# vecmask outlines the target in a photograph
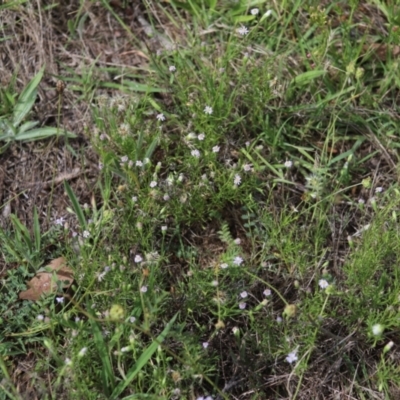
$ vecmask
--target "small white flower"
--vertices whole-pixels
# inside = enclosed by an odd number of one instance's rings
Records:
[[[71,366],[72,364],[72,360],[68,358],[65,359],[65,363],[67,366]]]
[[[365,200],[363,198],[359,198],[361,199],[358,199],[358,203],[361,204],[365,204]]]
[[[137,160],[135,164],[136,166],[141,167],[143,166],[143,162],[139,160]]]
[[[76,315],[75,320],[76,323],[80,322],[80,318],[77,316]]]
[[[282,317],[278,316],[276,319],[277,323],[279,323],[279,324],[283,322],[283,321]]]
[[[224,269],[228,268],[228,264],[227,263],[223,263],[219,266],[223,269]]]
[[[241,183],[241,178],[239,174],[236,174],[234,178],[234,185],[239,186]]]
[[[287,168],[291,168],[293,166],[293,162],[289,160],[287,161],[285,161],[284,166]]]
[[[379,193],[383,192],[383,187],[378,187],[375,189],[375,193]]]
[[[320,288],[322,289],[326,289],[329,285],[328,281],[324,279],[320,279],[318,285],[319,283]]]
[[[57,303],[61,304],[64,303],[64,297],[60,296],[62,297],[56,297],[56,299]]]
[[[201,157],[200,156],[200,154],[199,150],[195,149],[191,151],[191,155],[197,158]]]
[[[246,172],[248,172],[252,170],[252,168],[251,164],[244,164],[243,166],[243,170]]]
[[[218,281],[217,280],[213,280],[211,283],[212,286],[217,287],[218,285]]]
[[[207,349],[209,345],[209,343],[207,342],[203,342],[202,345],[204,349]]]
[[[270,296],[272,292],[271,291],[270,289],[265,289],[263,292],[264,296],[268,297],[269,296]]]
[[[61,217],[57,219],[56,219],[54,223],[56,224],[54,225],[60,225],[60,226],[64,224],[65,220],[65,218]]]
[[[170,196],[166,193],[166,195],[165,193],[163,197],[164,201],[169,201],[170,200]]]
[[[244,291],[240,293],[240,297],[245,298],[249,295],[248,294],[247,291]]]
[[[44,320],[44,316],[40,314],[37,316],[37,320],[42,321]]]
[[[157,182],[155,181],[151,181],[150,183],[150,187],[153,188],[157,186]]]
[[[165,121],[166,118],[165,117],[163,113],[161,113],[157,115],[156,118],[157,120],[163,122],[161,121]]]
[[[133,316],[129,318],[130,323],[135,323],[136,319],[134,316]]]
[[[238,333],[239,332],[239,328],[235,326],[235,327],[232,328],[232,332],[234,335]]]
[[[383,333],[384,329],[384,326],[381,324],[374,324],[372,327],[372,332],[375,336],[379,336]]]
[[[290,352],[286,358],[284,359],[290,364],[291,364],[296,361],[298,360],[297,353],[296,349],[295,351]]]
[[[199,141],[203,141],[205,139],[205,135],[206,134],[202,133],[197,136],[197,137]]]
[[[121,163],[126,163],[128,160],[129,159],[128,156],[124,155],[126,156],[122,156],[121,159]]]
[[[121,350],[122,353],[127,352],[130,350],[130,347],[128,346],[124,347],[122,347]]]
[[[132,199],[132,202],[136,203],[138,199],[138,197],[136,196],[132,196],[131,201]]]
[[[140,290],[142,293],[146,293],[148,289],[148,287],[146,286],[142,286],[140,289]]]
[[[107,139],[107,135],[103,133],[99,136],[99,138],[102,142],[103,141]]]
[[[172,72],[176,72],[176,67],[173,65],[172,64],[169,68],[169,71]]]
[[[220,150],[220,146],[217,145],[213,147],[212,150],[214,153],[218,153]]]
[[[86,238],[90,237],[90,232],[86,230],[84,230],[82,235],[83,235],[84,238]]]
[[[241,27],[237,29],[237,33],[238,33],[242,36],[244,36],[248,34],[249,32],[248,28],[242,25]]]
[[[143,260],[143,259],[140,255],[136,255],[134,259],[135,262],[138,263],[142,262]]]
[[[211,115],[213,112],[213,108],[210,106],[205,106],[204,111],[205,114]]]
[[[150,159],[149,158],[145,158],[143,161],[144,164],[146,164],[150,163]]]
[[[254,16],[259,14],[259,9],[257,8],[252,8],[254,9],[250,9],[252,10],[250,11],[253,16],[254,14]]]
[[[239,308],[243,310],[244,309],[246,308],[246,303],[244,302],[240,302],[239,304]]]
[[[161,226],[161,231],[163,232],[167,231],[168,227],[166,226]]]
[[[236,256],[233,261],[233,264],[236,265],[240,266],[243,262],[243,260],[240,256]]]
[[[87,347],[83,347],[79,352],[78,355],[79,357],[83,357],[86,353],[87,351]]]
[[[101,162],[99,162],[98,165],[98,169],[101,170],[104,168],[104,164]]]
[[[236,238],[234,241],[234,242],[236,245],[240,245],[241,243],[241,239],[240,238]]]
[[[196,138],[197,137],[195,133],[194,132],[190,132],[187,136],[187,139],[192,140]]]

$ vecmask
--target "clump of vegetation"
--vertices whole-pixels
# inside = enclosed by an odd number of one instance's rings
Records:
[[[91,203],[84,206],[68,182],[63,183],[69,199],[68,221],[59,217],[48,232],[41,232],[37,214],[32,227],[27,227],[14,215],[11,228],[0,229],[1,249],[8,264],[16,265],[3,274],[1,291],[5,298],[0,347],[3,397],[19,398],[15,364],[21,355],[33,354],[36,366],[28,378],[42,398],[129,399],[276,399],[395,398],[399,390],[400,378],[396,362],[399,319],[398,220],[400,193],[397,182],[397,155],[398,37],[397,6],[354,2],[343,9],[341,3],[306,5],[294,3],[190,1],[166,3],[147,1],[142,11],[149,43],[158,42],[158,51],[147,52],[148,65],[135,75],[122,73],[118,84],[98,85],[119,90],[111,94],[98,91],[92,80],[93,69],[80,79],[89,85],[82,90],[89,99],[94,123],[85,130],[99,157],[99,179]],[[37,302],[16,300],[18,295],[46,260],[64,256],[74,273],[74,283],[66,292],[59,281],[57,293],[44,295]],[[101,1],[107,15],[116,19],[123,30],[130,30],[116,9]],[[71,38],[85,21],[81,10],[69,24]],[[366,30],[364,19],[385,21],[379,28]]]

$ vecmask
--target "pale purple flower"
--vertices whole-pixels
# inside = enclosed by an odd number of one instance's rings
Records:
[[[243,170],[246,172],[248,172],[252,170],[252,168],[251,164],[244,164],[243,166]]]
[[[130,323],[135,323],[136,319],[134,316],[131,316],[129,319]]]
[[[272,292],[271,291],[270,289],[265,289],[263,292],[264,296],[268,297],[269,296],[270,296]]]
[[[287,161],[285,161],[284,166],[287,168],[291,168],[293,166],[293,162],[289,160]]]
[[[64,297],[62,296],[60,297],[56,297],[56,299],[57,303],[61,304],[64,303]]]
[[[250,9],[252,10],[250,11],[253,16],[258,15],[259,13],[259,9],[257,8],[252,8],[254,9]]]
[[[169,68],[169,71],[173,73],[174,72],[176,72],[176,67],[173,65],[172,64]]]
[[[291,364],[296,361],[298,360],[297,354],[297,350],[293,350],[295,351],[290,352],[286,358],[284,359],[290,364]]]
[[[165,193],[163,197],[164,201],[166,201],[170,200],[170,196],[166,193],[166,195]]]
[[[148,289],[148,287],[146,286],[142,286],[140,289],[140,290],[142,293],[146,293]]]
[[[138,197],[136,196],[132,196],[131,201],[132,199],[132,202],[136,203],[138,201]]]
[[[90,237],[90,232],[86,230],[84,230],[82,235],[83,235],[84,238],[86,238]]]
[[[244,291],[240,293],[240,297],[245,298],[249,295],[248,294],[247,291]]]
[[[207,349],[209,345],[209,343],[207,342],[203,342],[202,345],[204,349]]]
[[[240,245],[241,243],[241,239],[240,238],[236,238],[234,241],[234,242],[236,245]]]
[[[202,133],[197,136],[198,140],[203,141],[205,139],[205,135],[206,134]]]
[[[213,147],[212,150],[214,153],[218,153],[220,150],[220,146],[217,145]]]
[[[150,183],[150,187],[153,188],[157,186],[157,182],[155,181],[151,181]]]
[[[141,167],[143,166],[143,162],[139,160],[137,160],[135,164],[136,166]]]
[[[163,113],[161,113],[157,115],[156,118],[157,120],[161,122],[164,121],[165,121],[166,118],[165,117]]]
[[[200,154],[199,150],[195,149],[191,151],[191,155],[197,158],[201,157],[200,156]]]
[[[126,163],[128,160],[129,159],[128,156],[124,155],[126,156],[122,156],[121,159],[121,163]]]
[[[283,321],[282,317],[278,316],[276,319],[277,323],[279,323],[279,324],[283,322]]]
[[[318,285],[319,283],[320,288],[322,289],[326,289],[329,285],[328,281],[324,279],[320,279]]]
[[[236,174],[234,178],[234,183],[236,186],[240,185],[241,181],[241,178],[239,174]]]
[[[136,255],[134,259],[135,262],[138,263],[142,262],[143,260],[143,259],[140,255]]]
[[[205,114],[211,115],[213,112],[213,108],[210,106],[205,106],[204,111]]]
[[[241,27],[237,29],[237,33],[238,33],[242,36],[244,36],[248,34],[249,32],[248,28],[242,25]]]
[[[243,258],[239,257],[241,256],[236,256],[233,261],[233,264],[236,265],[240,266],[243,262]]]
[[[378,187],[375,189],[375,193],[379,193],[383,192],[383,187]]]
[[[239,304],[239,308],[243,310],[244,309],[246,308],[246,303],[244,302],[240,302]]]

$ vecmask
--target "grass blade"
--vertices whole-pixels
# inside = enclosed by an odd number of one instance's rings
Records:
[[[83,211],[72,189],[66,180],[65,182],[64,180],[64,186],[67,193],[71,201],[73,209],[79,221],[82,230],[85,230],[87,225],[86,222]]]
[[[120,383],[114,390],[111,395],[111,400],[115,400],[136,376],[146,364],[152,356],[159,346],[165,339],[173,325],[178,314],[175,314],[174,316],[168,323],[162,332],[145,351],[144,351],[135,364],[127,374],[126,380]]]
[[[91,320],[92,328],[94,339],[95,344],[102,363],[102,367],[101,374],[103,382],[103,386],[106,396],[109,397],[110,392],[114,385],[114,375],[107,347],[102,334],[97,323],[93,320]]]

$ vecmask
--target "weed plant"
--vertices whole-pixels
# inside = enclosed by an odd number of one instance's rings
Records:
[[[273,399],[395,398],[400,384],[398,365],[399,290],[398,261],[400,191],[397,182],[397,130],[398,62],[391,52],[399,42],[395,5],[378,4],[375,11],[387,17],[386,58],[378,59],[371,32],[360,32],[358,1],[349,3],[346,15],[337,1],[323,8],[320,3],[244,1],[204,1],[174,2],[146,2],[147,16],[155,31],[163,24],[180,31],[182,37],[175,47],[151,54],[149,71],[140,83],[146,91],[132,95],[129,82],[121,83],[121,95],[95,95],[92,107],[95,124],[86,130],[100,157],[99,198],[84,208],[67,183],[65,187],[72,203],[68,211],[77,218],[74,229],[59,220],[47,237],[63,238],[52,256],[65,255],[76,276],[72,291],[32,303],[20,303],[13,314],[3,314],[2,368],[4,397],[19,398],[8,371],[18,354],[31,352],[37,361],[31,376],[43,398],[94,399]],[[34,274],[41,261],[35,248],[26,254],[28,231],[14,220],[15,232],[0,231],[3,253],[17,264],[1,279],[6,308],[11,308],[26,279]],[[51,390],[46,387],[43,376],[50,376]]]

